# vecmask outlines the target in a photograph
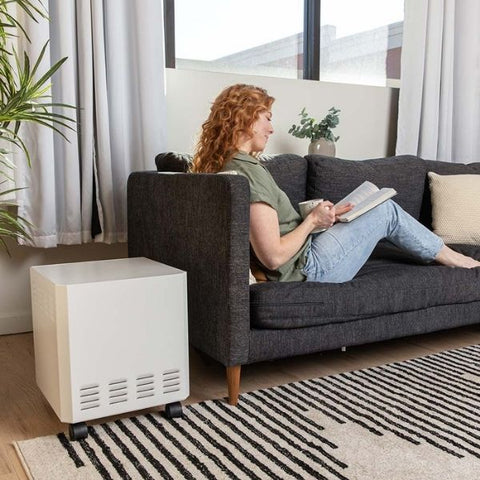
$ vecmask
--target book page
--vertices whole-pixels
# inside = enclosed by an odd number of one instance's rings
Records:
[[[335,206],[341,205],[350,202],[357,205],[364,201],[371,195],[379,191],[378,187],[369,181],[365,181],[345,197],[341,201],[337,202]]]
[[[347,222],[351,221],[382,203],[388,199],[394,196],[397,192],[392,188],[383,188],[380,190],[378,190],[362,201],[354,206],[352,210],[344,214],[339,217],[339,221],[343,222]]]

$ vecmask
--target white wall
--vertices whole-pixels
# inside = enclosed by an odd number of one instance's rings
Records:
[[[341,109],[340,124],[335,133],[341,137],[337,145],[337,156],[350,159],[365,159],[393,154],[395,137],[398,89],[305,81],[167,69],[167,117],[168,127],[167,150],[192,153],[199,128],[208,115],[210,104],[223,88],[234,83],[249,83],[265,87],[276,99],[273,109],[275,134],[271,137],[266,153],[295,153],[302,155],[307,153],[309,139],[298,139],[288,134],[288,129],[298,118],[298,113],[305,106],[310,114],[316,118],[322,118],[332,105]],[[63,246],[51,249],[38,249],[11,245],[12,259],[0,250],[0,334],[21,332],[31,330],[31,312],[29,274],[29,266],[38,265],[126,257],[127,253],[126,245],[87,244],[78,246]],[[154,159],[150,166],[154,170]]]
[[[307,153],[309,140],[296,138],[287,133],[292,123],[298,123],[298,114],[304,106],[313,118],[322,119],[330,107],[334,106],[341,109],[339,126],[333,131],[341,137],[336,145],[338,157],[349,159],[363,159],[393,155],[396,128],[398,89],[392,88],[329,83],[314,81],[283,79],[194,71],[167,69],[167,150],[185,153],[192,153],[201,125],[208,115],[211,103],[222,89],[234,83],[245,83],[254,84],[267,89],[270,94],[276,98],[273,108],[273,125],[275,132],[267,146],[266,153],[296,153],[303,156]]]
[[[44,249],[19,246],[9,243],[10,257],[0,249],[0,334],[18,333],[32,330],[29,271],[30,266],[116,258],[122,258],[127,256],[127,249],[126,244],[107,245],[103,244],[89,244],[73,246],[61,246],[56,248]]]

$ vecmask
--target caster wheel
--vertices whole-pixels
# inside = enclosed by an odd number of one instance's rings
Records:
[[[80,423],[70,424],[69,427],[69,436],[71,441],[74,441],[83,439],[87,437],[88,435],[88,428],[85,422],[78,422]]]
[[[169,419],[173,418],[177,418],[181,417],[183,413],[182,410],[182,406],[180,402],[173,402],[175,403],[170,403],[165,405],[165,409],[164,416]]]

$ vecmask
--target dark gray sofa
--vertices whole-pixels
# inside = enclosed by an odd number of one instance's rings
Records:
[[[128,180],[128,231],[130,256],[144,256],[188,271],[189,338],[193,346],[227,366],[229,402],[235,405],[238,395],[241,365],[455,327],[480,322],[480,269],[457,269],[436,265],[422,265],[387,242],[380,243],[367,263],[352,281],[341,284],[294,282],[286,283],[268,282],[249,285],[249,189],[247,179],[238,175],[194,174],[184,173],[190,156],[166,153],[156,157],[157,172],[134,172]],[[399,192],[395,199],[403,208],[431,228],[431,208],[427,172],[432,171],[441,174],[480,173],[480,163],[465,165],[428,161],[412,156],[404,156],[358,161],[345,160],[317,155],[303,157],[286,154],[261,158],[294,206],[305,199],[321,197],[336,202],[366,179],[380,186],[393,187]],[[480,248],[476,246],[455,245],[458,250],[480,259]]]

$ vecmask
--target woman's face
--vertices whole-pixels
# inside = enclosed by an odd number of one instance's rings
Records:
[[[267,143],[270,135],[274,132],[271,121],[272,117],[272,114],[270,110],[268,110],[260,113],[258,119],[254,123],[252,127],[253,136],[250,140],[251,145],[250,151],[255,152],[260,152],[264,150]]]

